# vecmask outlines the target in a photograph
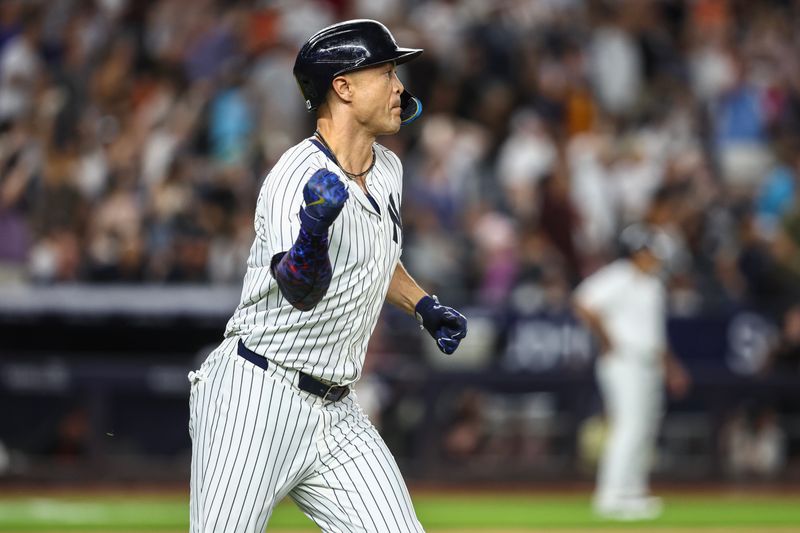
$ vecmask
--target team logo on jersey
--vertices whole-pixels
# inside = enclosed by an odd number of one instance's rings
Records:
[[[387,209],[390,217],[394,225],[393,230],[393,239],[395,243],[399,243],[398,228],[402,231],[402,224],[401,219],[392,194],[389,194],[389,202],[387,205]]]

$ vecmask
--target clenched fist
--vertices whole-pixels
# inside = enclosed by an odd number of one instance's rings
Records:
[[[416,318],[422,327],[427,330],[436,341],[437,345],[442,352],[449,355],[453,353],[467,334],[467,320],[461,313],[454,309],[440,304],[436,296],[425,296],[416,304],[415,311]]]
[[[303,189],[305,204],[300,210],[300,219],[302,228],[314,235],[323,235],[327,234],[328,229],[341,211],[345,202],[349,197],[349,193],[337,175],[326,169],[320,169],[313,174]]]

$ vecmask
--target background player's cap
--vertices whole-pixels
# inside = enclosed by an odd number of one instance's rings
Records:
[[[342,74],[388,62],[394,62],[398,65],[409,61],[420,55],[423,50],[399,47],[389,30],[378,21],[366,19],[357,19],[339,23],[325,28],[314,34],[303,46],[297,56],[293,72],[305,100],[306,108],[310,111],[318,108],[324,101],[333,79]],[[405,90],[401,96],[402,113],[401,114],[402,124],[408,124],[421,114],[422,107],[421,101]]]
[[[656,258],[663,262],[668,262],[670,258],[671,254],[672,245],[670,237],[662,230],[652,225],[641,223],[636,223],[625,228],[620,234],[619,241],[621,255],[625,256],[629,256],[641,250],[646,249],[650,251]]]

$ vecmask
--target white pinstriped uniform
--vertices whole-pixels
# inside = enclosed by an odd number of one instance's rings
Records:
[[[329,402],[297,388],[298,370],[335,385],[351,384],[360,377],[368,341],[376,323],[401,252],[402,240],[399,216],[402,187],[402,167],[395,154],[375,143],[376,163],[366,179],[368,189],[379,208],[379,213],[361,189],[347,179],[333,161],[308,138],[287,151],[264,180],[257,204],[255,219],[256,238],[250,252],[241,301],[226,327],[225,340],[212,352],[198,371],[191,373],[190,432],[192,439],[191,532],[262,532],[276,503],[288,495],[323,531],[344,532],[422,531],[396,463],[352,393],[338,402]],[[329,231],[329,254],[333,272],[329,290],[312,311],[295,310],[282,295],[269,269],[273,255],[289,249],[297,238],[303,187],[312,174],[322,167],[337,173],[351,194]],[[239,338],[251,350],[269,359],[267,371],[236,355]]]
[[[347,179],[336,165],[308,139],[286,152],[266,178],[258,200],[255,222],[257,237],[250,253],[241,302],[228,324],[226,336],[236,335],[245,337],[247,347],[285,367],[297,369],[321,379],[340,384],[352,383],[359,378],[369,338],[374,328],[401,250],[401,235],[389,213],[392,203],[398,210],[402,188],[402,170],[398,157],[379,145],[375,146],[376,164],[367,177],[367,187],[382,212],[379,216],[361,189]],[[350,197],[331,228],[329,256],[332,264],[333,276],[327,294],[311,312],[303,312],[292,307],[283,297],[270,273],[270,261],[274,254],[288,250],[296,239],[300,227],[298,213],[302,203],[302,188],[314,172],[324,167],[338,174],[349,190]]]
[[[619,259],[599,270],[584,280],[575,290],[575,300],[583,307],[596,313],[601,320],[610,340],[611,350],[597,360],[596,374],[606,413],[610,422],[610,432],[598,469],[595,502],[599,509],[628,501],[632,499],[648,497],[650,493],[648,475],[664,405],[664,379],[661,358],[668,345],[666,327],[666,305],[667,293],[662,281],[656,275],[644,273],[628,259]]]

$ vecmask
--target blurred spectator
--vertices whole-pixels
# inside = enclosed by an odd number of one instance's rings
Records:
[[[613,246],[618,221],[617,200],[611,180],[611,165],[613,161],[613,139],[610,132],[606,131],[598,124],[591,130],[575,136],[568,142],[566,155],[568,167],[570,171],[570,195],[580,221],[575,236],[582,250],[587,256],[596,258],[601,262]]]
[[[635,2],[621,2],[619,6],[612,7],[613,3],[597,2],[597,21],[592,33],[590,48],[590,74],[599,102],[605,111],[615,115],[626,116],[633,112],[641,95],[643,72],[643,62],[640,49],[636,42],[634,35],[623,26],[622,13]]]
[[[255,109],[259,123],[267,126],[260,132],[251,130],[258,138],[257,142],[261,144],[265,160],[270,162],[275,160],[287,149],[291,146],[292,140],[302,137],[311,126],[311,115],[304,110],[302,105],[297,105],[297,85],[292,72],[296,51],[286,43],[278,43],[267,53],[263,53],[255,60],[247,82],[250,103]]]
[[[772,369],[781,375],[795,376],[800,374],[800,305],[794,305],[784,314],[781,326],[780,338],[776,347],[770,355],[770,359],[769,364]]]
[[[484,410],[485,399],[482,394],[474,390],[466,390],[456,400],[453,418],[449,423],[445,432],[443,444],[444,451],[448,457],[458,461],[468,460],[483,451],[488,439]]]
[[[135,175],[132,169],[121,169],[111,179],[112,183],[108,193],[95,209],[88,232],[89,264],[90,271],[89,276],[96,281],[124,281],[129,282],[142,281],[144,274],[142,231],[142,210],[136,190]]]
[[[797,282],[800,275],[800,205],[798,205],[784,217],[773,242],[773,251],[775,258],[782,268],[794,283],[791,284],[795,288],[800,286]]]
[[[781,219],[790,213],[791,209],[796,206],[797,196],[797,172],[800,167],[800,151],[797,143],[786,139],[780,139],[776,146],[776,163],[766,175],[757,192],[755,201],[757,229],[766,239],[771,239],[776,236]]]
[[[717,97],[716,101],[712,102],[712,120],[715,131],[715,142],[719,151],[721,168],[724,179],[736,189],[751,188],[758,183],[769,166],[772,158],[766,143],[766,118],[762,93],[747,78],[746,69],[740,58],[734,65],[735,78],[731,87]]]
[[[435,209],[426,209],[424,203],[420,200],[419,208],[412,211],[407,209],[405,215],[404,237],[411,242],[403,247],[408,257],[407,262],[408,268],[413,270],[419,282],[437,294],[445,294],[454,282],[463,282],[466,273],[462,271],[461,259],[467,255],[466,251],[462,249],[463,243],[455,239],[443,226],[437,214]]]
[[[212,154],[217,161],[224,164],[243,164],[249,152],[248,140],[252,132],[253,126],[251,119],[253,112],[247,98],[239,75],[235,71],[226,74],[225,84],[213,99],[210,105],[209,130]]]
[[[0,124],[4,123],[29,113],[32,107],[39,84],[42,80],[41,71],[43,67],[39,53],[39,42],[41,31],[41,13],[33,8],[28,8],[21,11],[18,19],[19,33],[9,38],[0,52]]]
[[[170,262],[170,267],[165,276],[165,281],[176,283],[190,282],[195,283],[202,283],[208,281],[208,272],[206,266],[209,256],[209,249],[210,245],[207,233],[192,220],[181,220],[177,229]]]
[[[743,283],[743,294],[745,301],[759,311],[766,314],[777,321],[787,306],[794,302],[800,288],[797,281],[787,269],[783,268],[778,259],[772,253],[770,242],[764,239],[758,231],[755,216],[750,207],[745,207],[738,211],[738,239],[740,247],[737,264]]]
[[[554,141],[546,130],[543,122],[532,110],[519,110],[511,119],[511,133],[501,146],[498,157],[496,174],[506,193],[508,205],[515,216],[522,220],[533,219],[538,212],[537,186],[541,179],[552,172],[556,158],[556,149]]]
[[[475,223],[472,236],[477,247],[477,255],[479,263],[480,281],[478,299],[481,304],[490,307],[498,307],[506,302],[512,286],[517,276],[517,254],[518,244],[516,230],[511,220],[502,214],[494,212],[488,212],[481,216]]]
[[[34,194],[33,186],[34,176],[40,171],[41,155],[37,152],[41,149],[30,131],[33,126],[30,119],[20,119],[12,122],[8,134],[3,137],[0,146],[0,175],[4,176],[0,184],[0,276],[18,279],[23,277],[22,270],[26,261],[31,239],[31,231],[26,215],[30,209]]]
[[[82,406],[77,406],[65,413],[59,422],[55,433],[45,447],[44,453],[54,456],[58,463],[65,464],[74,463],[88,454],[91,428],[90,418],[87,409]]]
[[[722,431],[722,446],[725,456],[725,466],[734,478],[746,479],[752,478],[773,479],[781,473],[786,461],[786,437],[778,422],[777,413],[771,408],[763,406],[758,408],[743,408],[734,413]]]
[[[10,454],[7,448],[4,443],[0,440],[0,478],[7,474],[11,467],[11,461]]]

